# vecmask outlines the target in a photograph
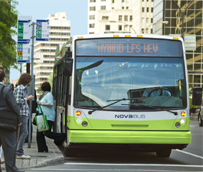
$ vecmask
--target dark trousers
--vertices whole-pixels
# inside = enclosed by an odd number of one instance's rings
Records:
[[[38,132],[37,130],[37,141],[38,151],[41,152],[48,152],[48,148],[46,144],[45,137],[45,136],[51,139],[54,139],[54,143],[57,144],[62,144],[65,139],[66,136],[65,133],[56,133],[51,131],[51,129],[54,123],[53,121],[49,121],[48,119],[49,129],[49,130],[42,132]]]
[[[6,168],[6,172],[17,172],[18,170],[15,164],[16,163],[15,158],[16,160],[16,148],[17,144],[16,135],[16,131],[10,131],[2,129],[0,129],[0,146],[2,145],[4,153],[5,162]]]

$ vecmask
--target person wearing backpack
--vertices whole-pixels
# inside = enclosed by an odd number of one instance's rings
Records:
[[[2,145],[5,155],[4,154],[5,159],[6,171],[9,172],[20,172],[16,166],[15,162],[16,156],[16,147],[17,143],[16,134],[16,130],[17,126],[21,126],[20,111],[20,110],[17,104],[15,97],[14,97],[12,88],[8,86],[5,86],[6,79],[5,77],[5,73],[2,71],[0,71],[0,146]],[[0,166],[0,170],[1,172],[1,168]]]

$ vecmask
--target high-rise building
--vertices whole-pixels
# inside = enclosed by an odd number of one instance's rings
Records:
[[[185,37],[190,34],[192,37],[196,37],[196,50],[189,50],[191,51],[186,50],[187,66],[188,69],[189,87],[193,87],[198,86],[203,87],[203,0],[154,0],[154,22],[161,20],[169,21],[167,25],[154,25],[154,33],[157,34],[165,34],[163,35],[175,34]],[[181,8],[182,14],[180,12],[178,6]]]
[[[102,34],[109,31],[122,32],[124,31],[134,33],[134,32],[139,33],[141,33],[143,29],[145,31],[144,32],[148,34],[152,33],[153,14],[153,0],[88,0],[88,34]]]
[[[53,71],[54,62],[55,58],[56,47],[63,44],[63,43],[67,42],[70,37],[71,28],[70,25],[70,21],[66,19],[66,12],[58,12],[58,13],[50,15],[47,19],[49,19],[49,41],[36,41],[34,45],[34,64],[35,86],[36,90],[44,81],[47,81],[50,75]]]

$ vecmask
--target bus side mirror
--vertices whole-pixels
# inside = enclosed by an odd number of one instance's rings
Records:
[[[64,64],[63,75],[66,76],[72,76],[72,69],[73,63],[73,59],[69,59],[65,61]]]
[[[192,104],[195,105],[201,105],[202,101],[202,88],[200,87],[194,87],[193,89],[192,100]]]
[[[66,51],[66,58],[65,56],[66,59],[72,57],[72,52],[70,51]]]

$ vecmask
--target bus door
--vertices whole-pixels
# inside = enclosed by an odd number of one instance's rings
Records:
[[[67,121],[68,117],[67,119],[68,111],[68,105],[70,105],[71,97],[70,99],[71,93],[71,81],[73,60],[73,59],[69,57],[73,55],[69,54],[71,53],[70,52],[66,53],[66,55],[65,60],[64,65],[65,63],[63,73],[65,81],[65,82],[64,86],[66,87],[65,104],[65,133],[67,136],[67,129],[68,131],[67,125]],[[67,139],[66,142],[67,144]]]

